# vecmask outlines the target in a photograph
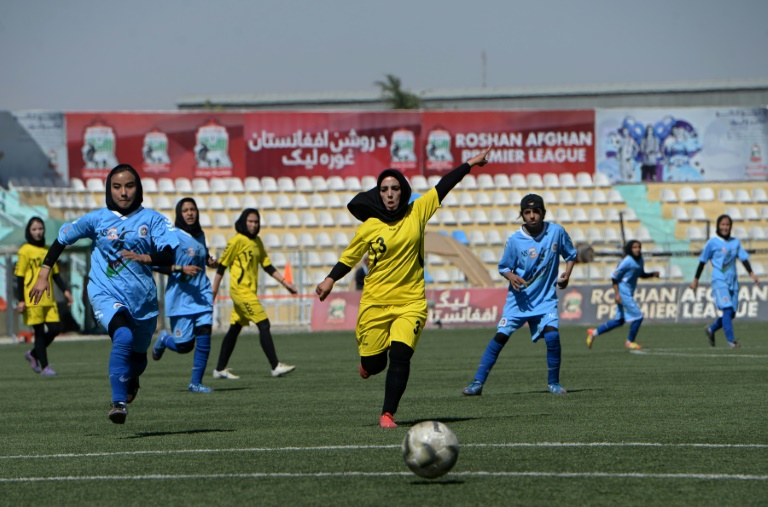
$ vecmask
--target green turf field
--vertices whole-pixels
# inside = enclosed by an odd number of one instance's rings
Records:
[[[546,393],[545,344],[531,344],[527,329],[512,335],[480,397],[466,398],[459,393],[473,374],[483,349],[495,330],[426,330],[413,360],[410,382],[397,415],[399,429],[382,431],[377,423],[383,396],[384,375],[361,380],[353,333],[275,335],[280,360],[297,365],[296,371],[284,378],[272,379],[256,335],[242,335],[229,367],[242,377],[236,381],[211,379],[222,336],[215,337],[205,383],[216,390],[210,394],[186,393],[192,357],[167,352],[160,363],[151,360],[125,426],[114,425],[106,418],[111,397],[106,373],[110,342],[55,342],[49,351],[58,378],[36,376],[23,358],[24,346],[0,345],[0,505],[355,505],[487,505],[765,505],[768,501],[768,347],[763,324],[738,323],[737,335],[744,346],[738,350],[726,349],[721,331],[717,348],[709,348],[701,326],[643,326],[638,342],[647,347],[640,353],[629,353],[623,345],[627,327],[597,338],[593,350],[586,350],[583,327],[563,329],[562,385],[571,392],[559,398]],[[410,424],[431,419],[443,421],[456,432],[462,449],[455,470],[438,480],[420,479],[405,468],[399,446]]]

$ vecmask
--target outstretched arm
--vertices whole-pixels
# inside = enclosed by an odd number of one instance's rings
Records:
[[[750,263],[749,260],[744,260],[742,262],[746,270],[755,283],[755,284],[759,284],[759,279],[757,276],[753,271]]]
[[[492,148],[489,147],[486,151],[471,158],[465,163],[456,168],[442,177],[435,187],[437,191],[439,201],[442,202],[445,197],[470,171],[472,167],[476,165],[483,166],[488,162],[486,158]]]
[[[265,272],[271,276],[288,290],[292,294],[296,294],[299,292],[293,284],[288,282],[284,277],[272,264],[264,268]]]
[[[351,271],[351,267],[345,264],[338,262],[332,269],[328,276],[321,282],[317,286],[315,290],[316,293],[319,297],[320,301],[324,301],[331,292],[336,281],[342,278]]]

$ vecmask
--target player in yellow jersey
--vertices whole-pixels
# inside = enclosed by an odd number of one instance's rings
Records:
[[[424,276],[424,234],[427,223],[450,190],[458,184],[474,165],[486,165],[490,148],[443,176],[435,187],[410,204],[411,188],[405,177],[398,170],[386,169],[378,176],[376,188],[360,193],[351,200],[348,207],[353,216],[362,222],[340,259],[325,279],[317,286],[316,292],[322,302],[332,291],[335,282],[342,278],[367,254],[369,261],[369,272],[366,277],[360,303],[356,332],[359,353],[361,357],[360,374],[364,379],[386,370],[389,355],[389,366],[386,377],[384,403],[379,421],[382,428],[395,428],[394,415],[407,385],[411,359],[427,318]]]
[[[254,321],[259,331],[261,347],[270,363],[272,377],[280,377],[294,370],[296,366],[279,363],[270,330],[270,322],[256,294],[258,282],[258,266],[261,265],[265,272],[274,278],[292,294],[297,294],[298,290],[281,275],[272,264],[258,235],[260,228],[260,215],[257,209],[247,208],[241,214],[235,225],[237,233],[228,243],[220,258],[212,289],[214,305],[222,277],[228,267],[230,271],[230,294],[233,304],[233,308],[230,320],[230,327],[223,340],[217,366],[213,373],[215,379],[224,378],[234,380],[240,378],[226,368],[242,327]]]
[[[25,353],[25,357],[35,372],[45,376],[54,376],[58,374],[48,364],[47,348],[61,331],[60,319],[56,302],[50,292],[43,296],[38,304],[34,304],[30,298],[29,292],[37,280],[43,260],[48,250],[45,244],[45,226],[43,220],[38,217],[32,217],[28,222],[25,231],[25,237],[27,241],[18,251],[18,259],[14,273],[17,278],[17,301],[16,310],[24,315],[24,324],[33,328],[34,332],[34,348]],[[73,301],[71,293],[61,277],[58,266],[54,264],[53,269],[49,271],[49,286],[52,280],[59,286],[71,306]]]

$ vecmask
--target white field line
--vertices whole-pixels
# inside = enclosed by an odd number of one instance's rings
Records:
[[[341,478],[376,477],[415,477],[411,472],[350,472],[286,473],[213,474],[152,475],[72,476],[0,478],[0,483],[25,483],[79,481],[120,481],[153,480],[248,479],[305,478],[324,478],[328,477]],[[544,477],[567,478],[599,478],[622,479],[723,480],[762,481],[768,480],[768,476],[764,475],[729,474],[675,474],[629,473],[580,472],[571,473],[565,472],[495,472],[478,471],[474,472],[461,472],[449,473],[448,477]]]
[[[724,358],[733,359],[768,359],[768,354],[744,354],[723,352],[721,353],[691,353],[673,352],[674,349],[644,349],[642,350],[631,350],[630,353],[637,355],[659,356],[676,357],[703,358],[713,358],[720,359]]]
[[[159,455],[230,453],[264,453],[271,452],[322,451],[390,449],[399,449],[401,445],[347,445],[343,446],[323,446],[259,448],[203,449],[158,450],[138,451],[127,451],[92,453],[75,453],[32,455],[18,455],[0,456],[0,460],[49,459],[82,458],[124,456]],[[701,443],[664,443],[642,442],[623,442],[619,443],[607,442],[541,442],[537,443],[477,443],[461,444],[461,448],[528,448],[545,447],[554,448],[558,447],[567,448],[592,447],[643,447],[676,448],[731,449],[768,449],[768,444],[723,444]]]

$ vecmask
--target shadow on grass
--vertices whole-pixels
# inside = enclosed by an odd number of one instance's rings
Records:
[[[194,430],[175,431],[155,432],[144,432],[138,433],[132,436],[124,437],[130,439],[152,437],[175,435],[190,435],[208,433],[222,433],[233,432],[236,430],[224,429],[198,429]]]
[[[432,418],[428,418],[412,420],[397,420],[398,426],[409,427],[421,422],[428,421],[438,421],[446,424],[459,422],[472,421],[478,419],[474,417],[467,417],[463,418],[457,417],[448,417],[444,418],[438,417],[434,417]],[[378,426],[378,423],[375,423],[371,426]]]
[[[445,480],[419,480],[411,482],[411,486],[444,486],[461,485],[465,483],[465,481],[453,479],[447,479]]]
[[[218,392],[230,392],[247,390],[250,388],[246,387],[213,387],[213,393]],[[187,392],[187,390],[186,389],[179,391],[182,392]],[[198,394],[212,394],[210,393],[195,393]]]

